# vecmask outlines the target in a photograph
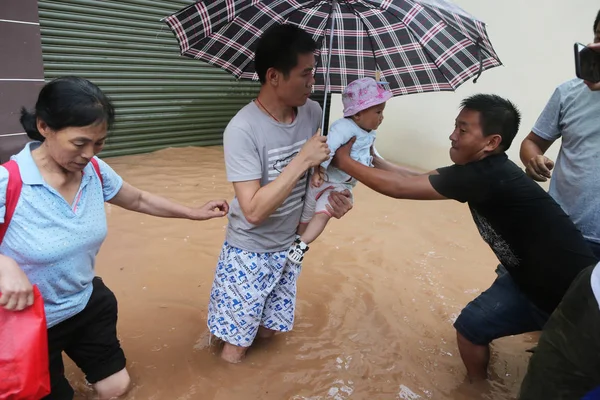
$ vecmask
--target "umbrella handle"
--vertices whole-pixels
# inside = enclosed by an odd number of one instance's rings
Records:
[[[328,50],[327,63],[325,80],[324,95],[323,107],[322,114],[321,131],[321,135],[323,135],[325,130],[325,125],[326,111],[328,104],[328,96],[327,96],[330,83],[330,72],[331,56],[331,51],[333,44],[334,33],[335,25],[335,17],[334,15],[337,4],[337,0],[332,0],[331,17],[331,22],[329,43]]]

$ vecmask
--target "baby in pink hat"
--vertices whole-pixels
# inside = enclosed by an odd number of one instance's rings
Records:
[[[352,82],[347,86],[342,95],[342,100],[344,107],[344,117],[334,122],[331,126],[327,138],[332,158],[338,148],[347,143],[351,138],[357,137],[351,149],[351,158],[368,166],[373,166],[371,151],[376,135],[376,130],[383,120],[383,112],[387,101],[393,94],[372,78],[362,78]],[[324,230],[331,216],[327,208],[328,200],[327,192],[331,190],[340,191],[347,189],[351,192],[356,185],[357,181],[342,171],[330,165],[331,157],[313,172],[306,198],[298,232],[298,236],[288,253],[288,259],[297,264],[301,263],[310,243],[316,239]]]

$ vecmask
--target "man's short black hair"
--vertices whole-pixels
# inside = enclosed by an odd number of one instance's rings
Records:
[[[496,95],[486,94],[476,94],[463,100],[461,104],[462,108],[480,112],[480,123],[483,135],[488,136],[495,134],[501,135],[502,140],[500,146],[505,151],[509,149],[513,140],[518,132],[521,118],[520,112],[514,104],[508,100]]]
[[[266,82],[266,76],[268,69],[273,68],[281,72],[287,77],[291,71],[297,66],[298,60],[298,56],[302,54],[314,53],[317,48],[317,44],[309,33],[296,26],[287,24],[281,25],[277,24],[266,30],[258,41],[255,53],[255,69],[262,85]]]
[[[595,20],[593,29],[594,33],[595,33],[598,28],[598,24],[600,23],[600,10],[597,15]]]

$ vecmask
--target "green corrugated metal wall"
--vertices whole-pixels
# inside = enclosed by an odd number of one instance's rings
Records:
[[[222,143],[222,133],[230,118],[252,98],[256,96],[258,84],[250,81],[235,81],[228,73],[197,60],[181,57],[175,36],[160,19],[191,3],[183,0],[159,0],[153,1],[137,0],[117,1],[80,0],[62,1],[40,0],[39,7],[45,75],[46,80],[65,75],[77,75],[89,79],[101,87],[113,100],[117,110],[117,123],[101,156],[105,157],[148,152],[167,147],[217,145]]]

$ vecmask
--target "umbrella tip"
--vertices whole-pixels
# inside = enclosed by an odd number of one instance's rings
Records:
[[[375,73],[375,80],[379,82],[381,79],[380,80],[381,76],[381,71],[379,70],[378,69]]]

